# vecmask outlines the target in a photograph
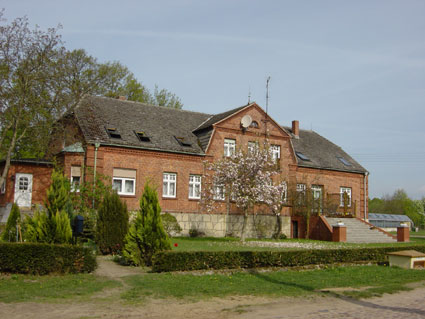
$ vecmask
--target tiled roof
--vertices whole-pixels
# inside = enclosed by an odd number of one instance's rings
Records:
[[[293,147],[296,153],[302,153],[296,157],[299,166],[324,169],[336,170],[341,171],[366,173],[368,171],[364,168],[350,156],[340,147],[313,131],[305,130],[300,130],[298,138],[293,135],[290,127],[283,127],[287,132],[291,133]],[[302,160],[302,155],[309,160]]]
[[[248,106],[249,104],[242,106],[225,112],[210,116],[209,118],[198,127],[194,130],[195,132],[203,130],[209,128],[214,124],[220,121],[237,112]]]
[[[102,97],[86,96],[75,109],[75,114],[82,131],[87,142],[96,142],[118,146],[129,147],[194,154],[203,154],[203,149],[199,146],[197,136],[191,132],[212,115],[144,104],[135,102]],[[139,139],[135,132],[143,132],[150,140],[150,142],[144,142]],[[114,128],[116,133],[120,134],[121,138],[115,138],[110,136],[107,131],[108,128]],[[182,138],[185,144],[190,144],[190,146],[183,146],[175,137]]]
[[[212,125],[243,109],[249,105],[242,106],[223,113],[214,115],[149,105],[135,102],[102,97],[86,96],[75,109],[75,115],[87,142],[91,143],[98,142],[103,144],[135,148],[139,148],[170,152],[204,155],[212,133]],[[363,173],[368,172],[364,168],[338,146],[313,131],[300,130],[299,139],[293,135],[290,127],[281,127],[290,134],[295,153],[302,153],[308,160],[304,160],[297,156],[298,165],[304,167],[336,170],[341,171]],[[144,136],[150,138],[149,142],[140,140],[135,132],[143,132]],[[107,129],[113,129],[109,135]],[[117,133],[121,138],[114,138]]]

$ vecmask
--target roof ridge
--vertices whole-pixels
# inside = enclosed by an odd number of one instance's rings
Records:
[[[137,105],[141,105],[150,107],[161,108],[169,110],[173,110],[181,112],[194,113],[199,114],[212,116],[212,114],[188,110],[181,109],[163,106],[145,103],[140,102],[136,101],[126,100],[121,100],[109,97],[104,96],[88,95],[89,98],[98,98],[110,100],[114,100],[118,102],[132,103],[133,104]]]

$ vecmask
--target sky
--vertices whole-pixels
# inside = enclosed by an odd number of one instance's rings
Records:
[[[371,198],[391,194],[397,189],[403,188],[411,198],[418,199],[425,195],[425,1],[421,0],[295,0],[291,1],[279,0],[169,0],[143,1],[75,0],[71,1],[49,0],[0,0],[0,7],[5,9],[5,18],[10,22],[17,17],[27,16],[32,25],[38,24],[42,29],[62,25],[61,33],[68,49],[82,48],[101,62],[118,61],[127,66],[144,85],[153,90],[155,84],[172,92],[181,98],[184,109],[215,114],[246,104],[249,96],[265,109],[266,101],[266,79],[270,75],[269,94],[269,114],[280,124],[290,126],[291,120],[299,120],[301,128],[315,131],[340,146],[370,172],[368,193]]]

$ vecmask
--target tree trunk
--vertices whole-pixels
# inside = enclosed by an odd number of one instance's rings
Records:
[[[10,166],[12,151],[14,150],[17,138],[18,122],[18,120],[16,120],[14,127],[14,129],[13,136],[8,149],[5,160],[5,165],[2,173],[0,177],[0,188],[4,183],[7,177]]]
[[[280,215],[278,214],[276,214],[276,231],[274,235],[275,238],[278,239],[279,239],[280,236],[282,232],[282,223],[280,217]]]
[[[245,241],[246,237],[246,227],[247,223],[248,215],[245,211],[244,213],[243,222],[241,233],[241,240],[244,241]]]

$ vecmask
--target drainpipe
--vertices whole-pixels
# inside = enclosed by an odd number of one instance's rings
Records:
[[[367,172],[365,172],[364,177],[364,220],[366,221],[367,202],[368,198],[367,199],[367,194],[366,190],[367,184],[366,179],[367,181],[367,176],[370,174]]]
[[[100,145],[101,144],[97,142],[93,145],[95,146],[94,159],[94,165],[93,182],[93,195],[92,204],[92,208],[94,208],[95,204],[95,192],[96,178],[97,160],[97,152]]]

